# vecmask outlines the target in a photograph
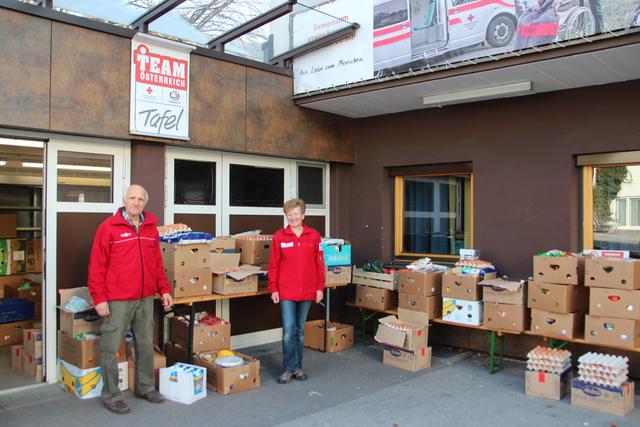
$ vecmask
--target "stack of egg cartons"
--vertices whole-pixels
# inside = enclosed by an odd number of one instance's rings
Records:
[[[578,359],[579,364],[578,369],[578,379],[584,382],[598,385],[607,386],[619,387],[628,380],[628,358],[625,357],[591,352],[583,355]]]
[[[634,381],[628,381],[628,358],[624,357],[597,353],[586,353],[579,358],[579,376],[573,380],[571,392],[571,405],[595,410],[622,417],[634,409]]]
[[[537,346],[528,353],[527,370],[525,376],[525,384],[526,394],[529,395],[559,400],[565,395],[567,390],[571,373],[571,353],[566,350]]]

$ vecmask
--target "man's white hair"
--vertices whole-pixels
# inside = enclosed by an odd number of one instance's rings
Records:
[[[126,197],[130,190],[135,189],[139,189],[143,191],[145,196],[145,202],[147,202],[149,201],[149,197],[148,193],[145,188],[140,185],[136,184],[133,184],[126,188],[125,194],[123,199],[126,199]]]

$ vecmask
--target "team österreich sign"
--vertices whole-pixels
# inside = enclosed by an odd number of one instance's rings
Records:
[[[189,85],[190,51],[194,48],[188,45],[167,40],[145,34],[137,33],[132,40],[131,78],[130,133],[136,134],[189,140],[188,118],[189,108]]]

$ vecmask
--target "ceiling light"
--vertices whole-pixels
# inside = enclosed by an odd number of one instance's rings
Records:
[[[59,164],[57,169],[70,170],[92,171],[107,172],[111,172],[111,167],[88,166],[78,165],[71,165]]]
[[[22,162],[21,165],[26,168],[42,168],[44,164],[40,163],[26,162]]]
[[[2,160],[0,160],[0,166],[4,166],[8,163],[6,161]]]
[[[88,166],[80,165],[73,165],[59,164],[56,168],[63,170],[76,170],[85,171],[106,172],[111,172],[111,167]],[[21,162],[22,166],[26,168],[43,168],[43,163],[26,162]]]
[[[24,147],[41,148],[45,147],[43,141],[24,140],[5,138],[0,138],[0,145],[4,145]]]
[[[461,103],[501,97],[507,95],[523,94],[527,92],[531,92],[533,88],[531,80],[522,82],[514,83],[468,90],[455,92],[450,92],[437,95],[430,95],[422,97],[424,106],[439,106],[456,103]]]

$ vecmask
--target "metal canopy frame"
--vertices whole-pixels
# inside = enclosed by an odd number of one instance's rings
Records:
[[[298,47],[283,53],[270,59],[269,63],[273,65],[289,68],[294,57],[314,51],[330,44],[337,40],[353,35],[360,26],[358,23],[352,23],[347,27],[328,34],[316,40],[304,44]]]
[[[207,44],[208,48],[220,51],[224,51],[224,45],[278,18],[288,14],[293,11],[293,6],[297,4],[297,0],[288,0],[288,1],[268,11],[221,35],[210,40]]]
[[[154,7],[150,9],[137,19],[129,25],[139,31],[139,32],[148,33],[150,23],[158,19],[175,8],[176,7],[184,2],[186,0],[165,0],[160,3]]]

